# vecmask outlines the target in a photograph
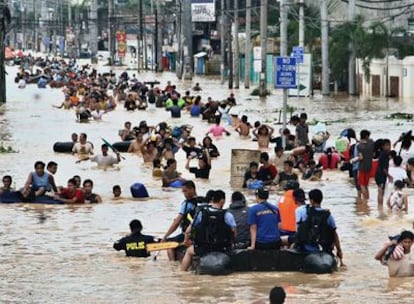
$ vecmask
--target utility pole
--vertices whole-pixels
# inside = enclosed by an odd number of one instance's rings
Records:
[[[92,0],[91,6],[90,9],[90,18],[89,22],[90,22],[89,28],[90,44],[90,49],[92,57],[96,57],[98,49],[97,35],[98,37],[97,22],[97,0]]]
[[[228,59],[227,64],[229,71],[228,88],[230,89],[234,88],[233,87],[233,57],[232,38],[232,34],[231,27],[232,29],[232,24],[230,16],[228,16],[227,17],[227,26],[226,24],[227,32],[227,49]],[[228,8],[228,10],[227,14],[229,15],[230,13],[230,0],[226,0],[226,8]]]
[[[114,63],[114,53],[115,45],[113,37],[114,39],[113,26],[113,0],[108,0],[108,48],[110,55],[110,65],[113,65]]]
[[[356,47],[354,38],[353,36],[349,44],[350,51],[350,55],[348,65],[348,94],[351,95],[356,95],[356,83],[355,79],[356,69]],[[355,20],[355,0],[349,0],[348,3],[348,21],[350,22],[354,22]]]
[[[73,1],[69,0],[68,1],[68,27],[71,27],[72,25],[72,4],[71,2]],[[34,2],[36,0],[33,0],[33,4]]]
[[[26,8],[23,3],[20,3],[20,13],[21,21],[22,39],[22,49],[25,49],[26,47],[26,31],[25,27],[26,17]]]
[[[160,2],[161,1],[157,0],[156,4],[156,8],[159,16],[156,24],[157,30],[157,49],[156,53],[157,61],[156,60],[157,66],[157,72],[161,72],[163,71],[162,60],[162,55],[163,35],[163,25],[162,27],[163,22],[164,14],[161,7]]]
[[[5,58],[5,38],[7,29],[6,27],[10,24],[11,20],[10,15],[6,16],[5,12],[6,12],[7,3],[6,0],[0,0],[0,9],[1,13],[0,18],[0,104],[6,103],[6,81]],[[7,10],[10,14],[8,7]]]
[[[146,64],[147,60],[146,56],[144,56],[144,24],[143,5],[143,1],[145,0],[139,0],[139,22],[140,40],[139,44],[140,46],[138,52],[138,56],[140,56],[142,55],[141,65],[141,69],[144,69],[144,61]],[[146,55],[146,50],[145,53]]]
[[[239,56],[240,58],[239,41],[239,33],[238,22],[239,24],[238,16],[239,12],[238,5],[238,0],[234,0],[234,11],[235,9],[234,16],[234,50],[235,48],[234,57],[234,78],[235,76],[234,87],[235,89],[239,89],[239,66],[240,62]]]
[[[245,49],[245,67],[244,84],[245,88],[249,88],[250,86],[250,81],[251,59],[251,12],[252,0],[246,0],[246,28]]]
[[[304,43],[305,37],[305,31],[304,12],[304,0],[300,0],[299,3],[299,46],[303,48],[304,48],[305,42]]]
[[[140,15],[139,10],[140,12],[139,6],[138,4],[138,8],[137,17],[138,15],[137,24],[137,36],[136,34],[137,42],[136,54],[137,64],[137,73],[140,73],[141,69],[140,63],[141,64],[140,56],[141,52],[140,45],[140,26],[141,22],[140,19]]]
[[[192,44],[192,27],[191,4],[191,0],[184,0],[184,26],[185,32],[184,30],[185,35],[184,44],[184,80],[192,80],[193,74],[192,57],[193,53]]]
[[[176,17],[177,18],[176,22],[177,24],[176,33],[177,41],[177,45],[178,51],[177,49],[176,68],[176,72],[177,78],[181,80],[183,75],[183,58],[182,39],[183,41],[182,34],[182,0],[175,0],[178,5],[179,11]]]
[[[146,23],[144,19],[144,14],[143,1],[145,0],[140,0],[140,8],[141,28],[142,42],[143,54],[143,64],[144,64],[143,68],[146,70],[148,70],[148,63],[147,46],[146,35],[145,31],[146,27]]]
[[[33,47],[32,47],[35,52],[37,52],[38,48],[37,47],[38,38],[37,33],[38,22],[37,13],[36,9],[35,0],[32,1],[33,9],[34,20],[33,35]]]
[[[322,60],[322,96],[329,96],[330,91],[329,88],[329,62],[328,45],[329,41],[328,34],[328,17],[327,0],[321,0],[321,42],[322,48],[321,46]]]
[[[267,42],[267,12],[268,0],[261,0],[260,17],[260,29],[261,51],[261,70],[259,84],[259,96],[264,97],[266,96],[267,83],[266,80],[266,70]]]
[[[220,17],[221,25],[220,35],[221,55],[220,71],[221,79],[221,84],[224,84],[225,80],[225,64],[224,66],[225,60],[225,28],[226,24],[225,19],[226,21],[225,10],[225,0],[221,0],[221,7],[220,5],[221,11],[221,19]]]
[[[57,54],[57,49],[56,44],[58,20],[57,21],[58,15],[58,2],[56,2],[55,5],[52,16],[52,34],[52,50],[53,56],[56,56]]]
[[[286,57],[287,55],[287,27],[288,19],[287,4],[287,0],[280,0],[280,15],[281,19],[280,24],[280,56],[282,57]],[[283,89],[283,129],[285,129],[287,125],[287,105],[288,93],[288,89]],[[283,145],[285,148],[285,139],[283,139]]]

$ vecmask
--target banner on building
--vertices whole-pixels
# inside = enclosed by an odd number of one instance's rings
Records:
[[[192,22],[214,22],[216,21],[215,14],[215,5],[214,0],[192,0],[191,8],[192,14]]]
[[[72,46],[74,44],[75,36],[73,32],[73,28],[71,27],[67,27],[66,30],[66,40],[67,46]]]
[[[126,56],[127,46],[127,39],[126,32],[124,31],[117,31],[116,33],[116,37],[118,46],[118,50],[117,50],[119,59],[120,57],[124,58]]]

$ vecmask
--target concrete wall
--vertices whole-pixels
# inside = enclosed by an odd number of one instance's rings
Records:
[[[387,61],[386,59],[373,59],[370,65],[370,73],[369,82],[366,81],[366,77],[362,69],[362,61],[358,59],[357,66],[357,70],[360,77],[362,77],[362,87],[359,88],[361,97],[373,97],[373,81],[376,75],[380,76],[379,86],[380,97],[389,96],[392,92],[391,88],[392,84],[390,79],[393,77],[398,77],[398,85],[397,94],[399,99],[407,99],[414,98],[414,86],[412,85],[414,82],[414,56],[408,56],[401,60],[398,59],[391,55],[388,59],[388,80],[386,79]],[[388,93],[387,90],[387,80],[388,82]]]

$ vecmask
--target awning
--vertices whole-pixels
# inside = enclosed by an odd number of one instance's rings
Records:
[[[207,56],[207,53],[205,52],[200,52],[196,54],[193,56],[196,58],[201,58]]]

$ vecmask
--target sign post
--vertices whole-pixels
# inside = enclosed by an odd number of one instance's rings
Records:
[[[300,94],[300,64],[304,62],[304,52],[303,47],[299,46],[294,46],[292,52],[292,58],[293,56],[296,60],[297,66],[297,98],[299,98]]]
[[[276,77],[275,88],[284,89],[295,88],[297,87],[296,80],[296,59],[292,57],[276,57]]]
[[[276,57],[276,67],[275,88],[279,88],[283,89],[283,127],[285,128],[287,123],[286,119],[287,105],[287,89],[296,87],[296,59],[291,57]],[[286,143],[283,138],[282,145],[285,148]]]

